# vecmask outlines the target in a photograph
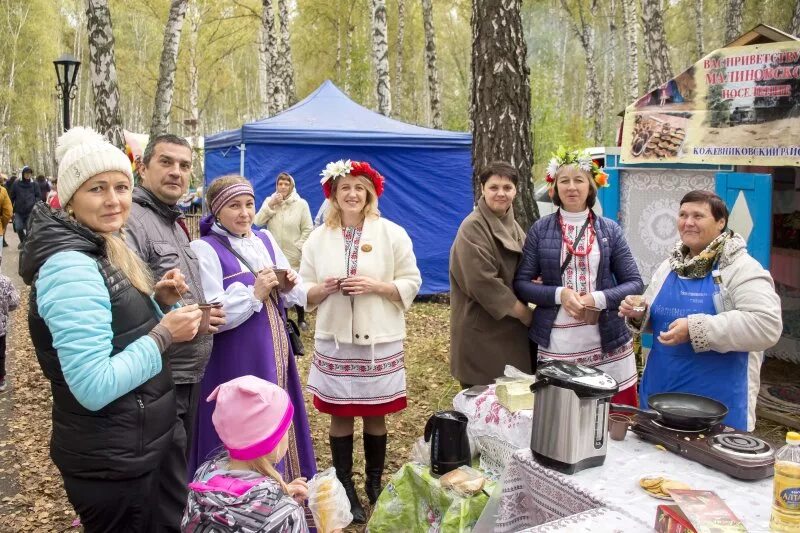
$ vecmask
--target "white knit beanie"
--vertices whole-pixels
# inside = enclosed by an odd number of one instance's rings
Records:
[[[102,135],[90,128],[74,127],[66,132],[58,138],[56,150],[56,157],[59,162],[58,173],[58,194],[61,205],[66,206],[76,191],[89,179],[94,176],[107,171],[120,171],[129,178],[132,188],[133,182],[131,163],[127,155],[107,141]]]

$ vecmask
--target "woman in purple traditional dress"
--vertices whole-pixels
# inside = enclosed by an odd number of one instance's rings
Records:
[[[222,443],[211,421],[214,404],[204,401],[218,385],[241,376],[252,375],[274,383],[286,390],[295,406],[288,452],[278,468],[285,479],[310,478],[316,473],[316,464],[299,376],[284,323],[285,307],[293,305],[306,305],[306,296],[300,276],[290,268],[288,261],[268,230],[252,230],[252,223],[255,216],[255,199],[252,187],[244,177],[227,175],[213,182],[207,191],[207,202],[212,214],[201,223],[202,238],[191,243],[191,248],[198,255],[203,289],[208,302],[221,301],[227,316],[227,322],[214,337],[214,346],[202,383],[194,443],[190,459],[190,475],[202,463],[221,450]],[[278,280],[274,269],[287,269],[287,291],[278,291]]]

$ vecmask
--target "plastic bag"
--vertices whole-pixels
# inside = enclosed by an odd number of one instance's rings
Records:
[[[466,466],[462,466],[445,474],[440,477],[440,483],[442,488],[451,490],[460,496],[465,497],[469,497],[481,491],[486,480],[482,473],[472,467]]]
[[[423,437],[419,437],[412,448],[411,461],[417,462],[430,467],[430,443],[425,441]]]
[[[308,483],[308,506],[311,511],[319,533],[329,533],[336,529],[342,529],[348,526],[352,521],[353,517],[350,511],[350,504],[343,486],[336,476],[335,468],[331,467],[322,472],[317,473]]]

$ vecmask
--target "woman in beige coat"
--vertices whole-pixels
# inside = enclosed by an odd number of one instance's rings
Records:
[[[300,197],[296,190],[294,178],[286,172],[282,172],[276,178],[276,192],[264,201],[254,220],[255,224],[260,227],[266,227],[275,238],[280,248],[286,256],[292,269],[299,272],[302,248],[313,228],[313,224],[308,203]],[[301,329],[306,330],[308,327],[304,319],[305,315],[303,306],[295,306],[298,322]]]
[[[527,333],[532,317],[532,311],[515,296],[512,285],[520,258],[526,233],[515,220],[512,205],[517,192],[518,174],[514,167],[504,162],[492,162],[480,173],[482,195],[475,210],[462,222],[450,252],[451,323],[451,374],[466,388],[478,384],[487,384],[503,374],[505,365],[512,365],[525,372],[531,373],[536,355],[532,355]]]

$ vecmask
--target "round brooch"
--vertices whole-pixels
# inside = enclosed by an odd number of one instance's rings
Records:
[[[365,244],[361,246],[361,250],[364,252],[370,252],[372,249],[372,245],[368,244]]]

